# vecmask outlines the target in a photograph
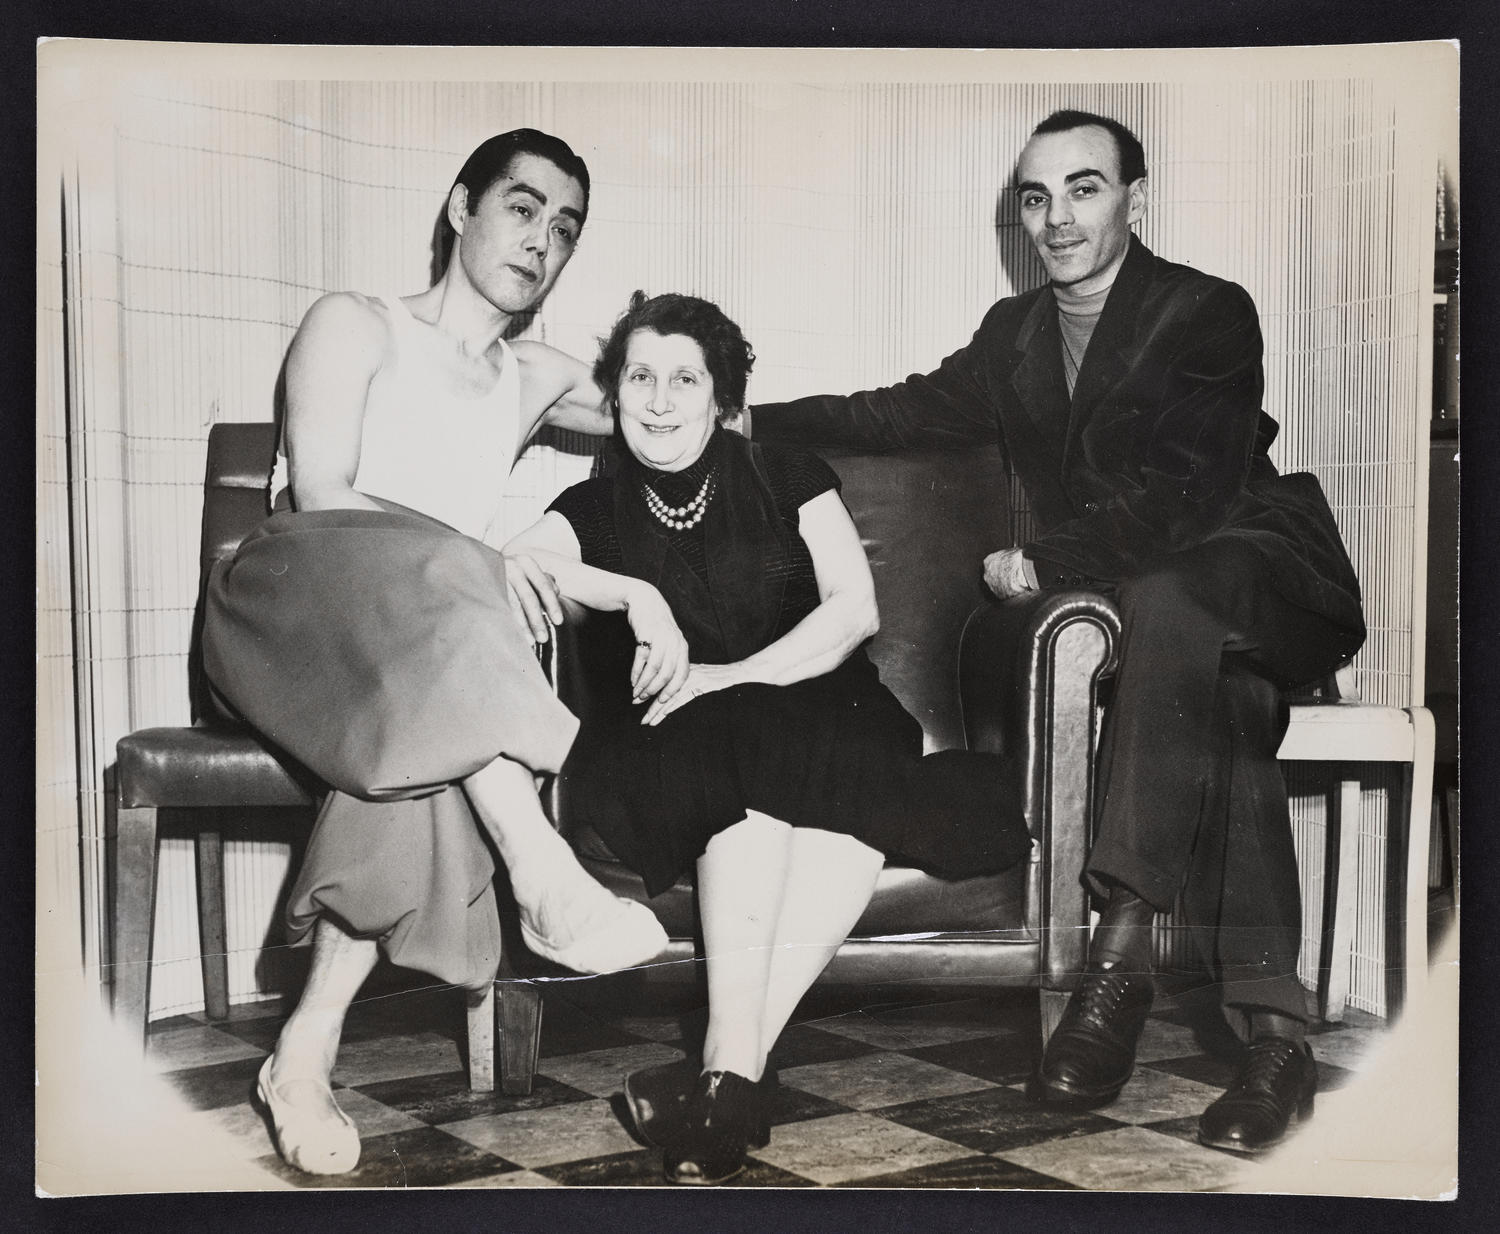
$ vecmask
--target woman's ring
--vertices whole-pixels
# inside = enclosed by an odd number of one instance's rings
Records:
[[[638,642],[638,646],[644,648],[651,648],[651,643],[646,640],[641,640]]]

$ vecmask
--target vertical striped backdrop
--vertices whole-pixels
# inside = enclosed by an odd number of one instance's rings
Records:
[[[1140,235],[1154,251],[1242,282],[1259,305],[1267,347],[1267,408],[1283,425],[1275,460],[1322,477],[1366,589],[1371,637],[1356,666],[1365,697],[1394,705],[1420,700],[1434,155],[1418,138],[1401,83],[1384,74],[1260,80],[1241,72],[1216,79],[1123,83],[399,82],[144,78],[59,111],[59,140],[43,153],[39,215],[38,398],[38,904],[58,928],[41,964],[99,963],[102,925],[102,783],[117,738],[136,727],[187,722],[186,655],[195,595],[204,439],[213,422],[269,419],[278,367],[302,313],[326,289],[415,291],[427,285],[431,230],[456,167],[480,139],[526,124],[564,136],[593,171],[592,215],[576,256],[533,329],[541,338],[586,357],[635,287],[706,294],[742,323],[759,356],[751,400],[862,388],[928,369],[965,341],[993,300],[1036,284],[1039,272],[1003,186],[1029,127],[1054,107],[1077,106],[1114,114],[1142,134],[1151,170],[1151,201]],[[229,851],[231,994],[243,999],[277,984],[275,904],[288,858],[281,844],[238,842]],[[191,846],[174,839],[164,846],[152,1005],[158,1015],[200,1005]],[[1382,1009],[1379,869],[1389,783],[1372,767],[1366,779],[1366,887],[1356,948],[1354,1005]],[[589,465],[581,454],[540,446],[524,459],[507,515],[516,530]],[[1316,767],[1292,773],[1312,924],[1321,899],[1322,782]]]

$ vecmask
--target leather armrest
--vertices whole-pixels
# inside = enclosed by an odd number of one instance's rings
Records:
[[[1114,670],[1121,628],[1113,603],[1094,592],[1046,590],[983,605],[972,613],[963,631],[959,659],[960,692],[967,741],[971,749],[1003,753],[1022,780],[1023,809],[1035,843],[1027,898],[1028,926],[1041,938],[1041,980],[1049,989],[1069,988],[1082,968],[1088,939],[1088,904],[1081,881],[1092,830],[1096,721],[1100,680]]]
[[[1112,602],[1097,593],[1079,590],[1041,590],[983,604],[974,610],[963,627],[959,659],[960,694],[967,748],[989,752],[1022,754],[1040,733],[1037,727],[1045,700],[1064,680],[1095,680],[1113,672],[1120,627],[1118,613]],[[1082,646],[1068,636],[1069,629],[1079,624],[1091,625],[1102,637],[1102,646]]]

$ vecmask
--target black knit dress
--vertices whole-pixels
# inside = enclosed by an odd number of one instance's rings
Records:
[[[651,895],[663,892],[701,855],[709,839],[755,810],[790,824],[852,835],[896,860],[952,878],[992,872],[1016,862],[1030,847],[1015,785],[997,756],[950,751],[923,758],[921,728],[883,684],[862,647],[831,672],[786,686],[752,683],[706,693],[679,708],[654,727],[638,723],[644,708],[605,707],[603,720],[586,719],[563,771],[575,809],[623,862],[641,875]],[[680,473],[656,473],[627,456],[615,476],[592,479],[564,491],[550,507],[570,520],[586,564],[651,581],[667,599],[696,663],[731,663],[745,658],[790,631],[820,603],[811,555],[798,532],[799,508],[840,483],[827,463],[801,450],[751,444],[735,434],[716,429],[702,458]],[[670,530],[650,514],[642,490],[648,483],[671,508],[689,503],[711,472],[713,496],[703,520],[688,530]],[[622,700],[628,697],[629,681],[617,682]]]

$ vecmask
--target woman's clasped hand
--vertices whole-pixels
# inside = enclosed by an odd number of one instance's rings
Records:
[[[633,580],[638,585],[628,588],[623,598],[624,612],[638,642],[630,673],[631,701],[641,703],[678,691],[688,675],[689,657],[687,641],[672,615],[670,608],[657,589],[649,583]]]
[[[701,696],[742,683],[742,669],[739,665],[690,664],[682,684],[673,691],[662,690],[651,702],[642,718],[642,724],[656,725],[679,708]]]

